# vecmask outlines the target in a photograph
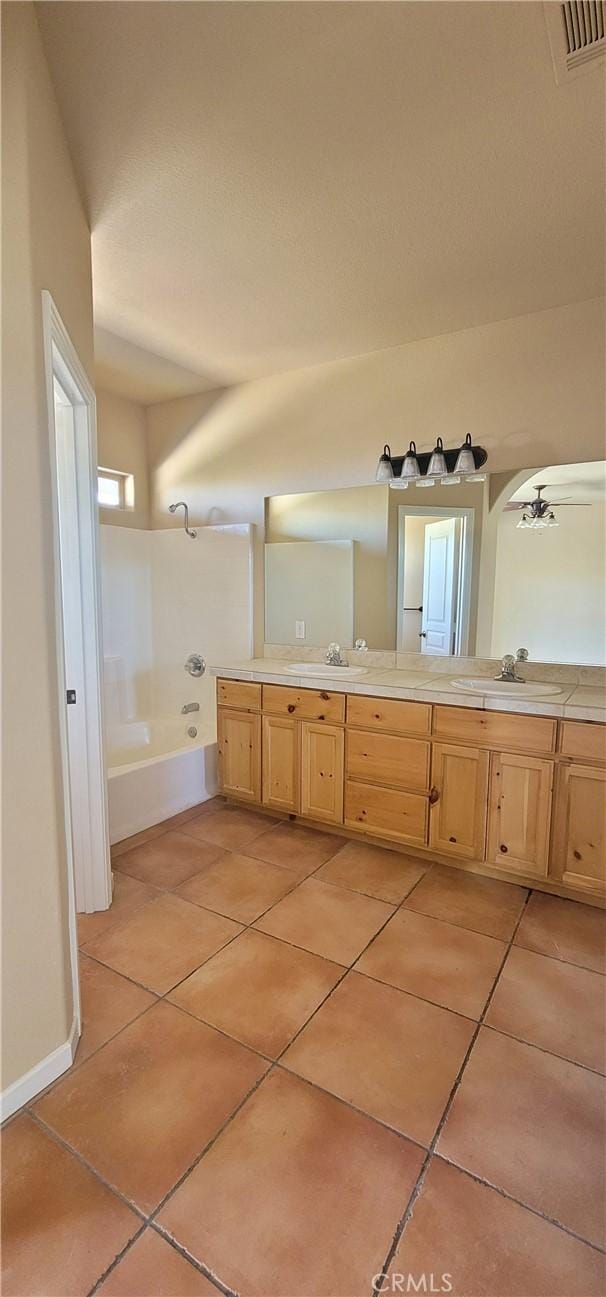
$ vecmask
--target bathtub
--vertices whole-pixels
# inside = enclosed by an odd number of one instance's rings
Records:
[[[110,843],[117,842],[214,796],[218,790],[216,729],[214,724],[200,720],[199,712],[177,717],[135,721],[109,726],[106,738]],[[195,738],[187,735],[190,728],[196,728]]]

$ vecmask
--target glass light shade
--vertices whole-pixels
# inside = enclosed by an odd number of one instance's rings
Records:
[[[555,527],[559,526],[559,522],[553,513],[550,513],[547,526],[551,527]]]
[[[417,455],[415,442],[411,441],[409,448],[404,458],[401,473],[401,478],[408,481],[418,479],[421,475]]]
[[[416,486],[421,488],[426,487],[432,487],[436,485],[436,479],[422,476],[416,479]]]
[[[517,529],[525,529],[529,527],[529,523],[527,517],[523,513],[517,525]]]
[[[464,444],[459,451],[454,470],[455,473],[465,474],[475,473],[476,467],[472,448],[471,435],[467,434]]]
[[[408,489],[409,482],[401,477],[394,477],[389,482],[389,488],[396,490],[403,490]]]
[[[455,473],[448,473],[442,478],[440,485],[446,486],[451,485],[456,485],[461,484],[462,478],[459,474]]]
[[[469,474],[465,477],[467,482],[476,483],[482,483],[486,481],[487,474],[483,473],[475,473],[473,474]]]
[[[391,454],[389,445],[385,444],[383,452],[378,461],[375,479],[378,482],[389,482],[393,477],[393,467],[391,461]]]
[[[447,467],[444,452],[442,439],[438,436],[437,441],[429,462],[427,473],[427,477],[441,477],[447,474]]]

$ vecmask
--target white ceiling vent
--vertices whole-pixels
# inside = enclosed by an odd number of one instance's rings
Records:
[[[544,6],[556,82],[560,84],[593,68],[602,63],[606,55],[606,0],[564,0],[563,4],[548,2]]]

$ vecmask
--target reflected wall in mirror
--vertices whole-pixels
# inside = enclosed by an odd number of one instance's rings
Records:
[[[267,498],[266,505],[266,642],[323,648],[333,639],[349,649],[359,637],[365,639],[369,649],[444,656],[461,655],[499,658],[523,645],[535,661],[603,665],[606,660],[606,464],[602,461],[494,474],[484,482],[401,491],[381,484]],[[532,504],[540,498],[547,508]]]

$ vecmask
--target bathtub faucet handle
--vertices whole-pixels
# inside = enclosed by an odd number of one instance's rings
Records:
[[[204,673],[206,669],[206,663],[204,659],[200,654],[192,653],[187,659],[184,665],[185,671],[194,677],[201,677]]]
[[[183,705],[181,709],[181,714],[188,714],[193,712],[197,712],[200,710],[200,706],[198,702],[191,702]]]

